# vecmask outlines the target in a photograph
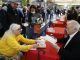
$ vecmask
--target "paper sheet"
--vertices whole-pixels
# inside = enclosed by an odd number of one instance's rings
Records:
[[[39,48],[46,48],[46,45],[45,40],[41,39],[43,40],[37,40],[37,44],[39,45]]]
[[[43,39],[48,41],[53,44],[56,44],[57,40],[57,39],[48,35],[44,36],[39,37],[42,38],[43,38]]]

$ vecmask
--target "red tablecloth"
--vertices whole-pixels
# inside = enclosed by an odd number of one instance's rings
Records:
[[[46,42],[46,48],[44,49],[33,50],[28,52],[24,53],[24,60],[59,60],[59,57],[55,49],[50,42]]]
[[[58,20],[50,25],[52,26],[50,27],[66,27],[67,23],[66,25],[66,21],[62,21]]]
[[[57,39],[61,39],[62,38],[67,34],[65,28],[61,27],[54,27],[55,28],[52,27],[50,28],[54,28],[53,29],[53,30],[49,32],[49,28],[47,28],[46,34],[49,35],[51,35],[57,38]]]
[[[65,34],[66,36],[66,32],[65,28],[58,27],[54,27],[55,32],[52,34],[58,39],[64,38]]]

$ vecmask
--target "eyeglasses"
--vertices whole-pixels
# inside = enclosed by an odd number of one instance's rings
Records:
[[[21,31],[22,31],[22,28],[19,28],[16,30]]]

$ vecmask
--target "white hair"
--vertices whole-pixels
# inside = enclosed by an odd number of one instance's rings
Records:
[[[10,36],[15,36],[14,32],[12,32],[16,30],[21,27],[19,26],[21,25],[17,24],[14,23],[10,25],[9,30],[7,30],[1,39],[4,40],[5,40],[6,35],[7,37]]]
[[[75,28],[76,28],[77,32],[79,30],[80,26],[80,25],[77,21],[73,20],[66,22],[69,23]]]
[[[11,31],[16,30],[21,27],[20,26],[19,24],[12,23],[14,24],[11,24],[9,30],[13,30]]]

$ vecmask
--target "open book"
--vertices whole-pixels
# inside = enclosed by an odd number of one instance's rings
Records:
[[[44,36],[39,37],[41,38],[48,41],[53,44],[56,44],[57,40],[57,39],[48,35]]]
[[[60,47],[55,43],[57,43],[57,39],[52,36],[46,35],[47,36],[43,36],[39,37],[50,42],[57,51],[59,51]]]
[[[39,45],[38,48],[46,48],[46,45],[45,40],[41,39],[43,40],[37,40],[37,44]]]

